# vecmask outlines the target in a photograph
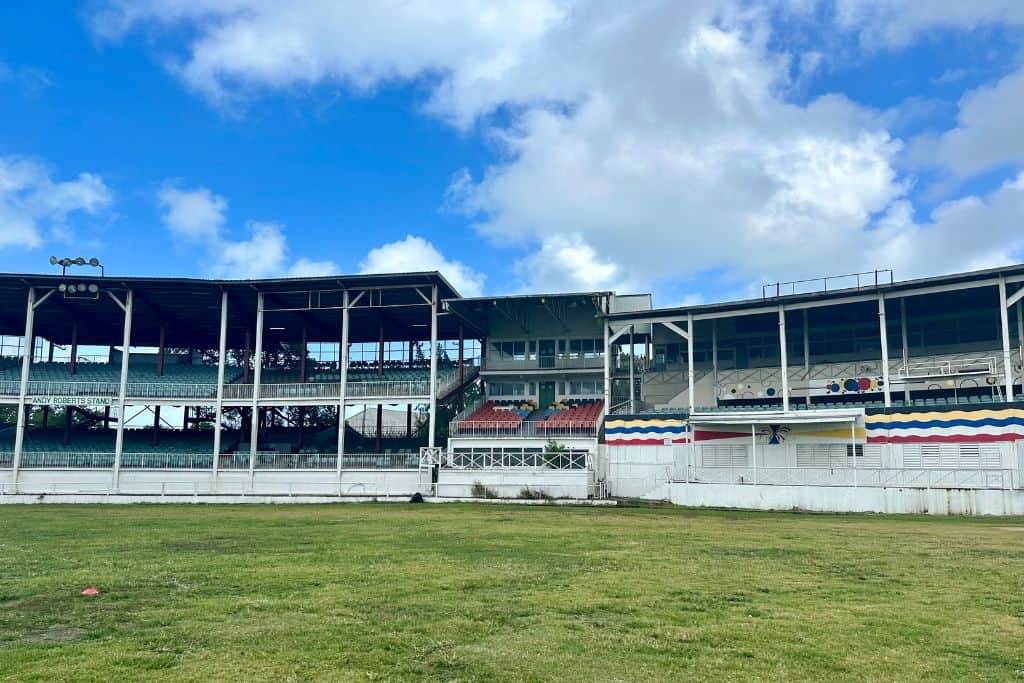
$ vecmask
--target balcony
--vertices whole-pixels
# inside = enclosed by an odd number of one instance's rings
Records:
[[[535,359],[497,359],[489,358],[485,359],[482,370],[486,372],[491,371],[504,371],[508,372],[521,371],[574,370],[602,370],[604,366],[604,357],[574,358],[564,358],[543,356]]]

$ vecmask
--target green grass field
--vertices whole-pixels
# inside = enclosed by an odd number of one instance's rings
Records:
[[[642,680],[796,678],[1024,680],[1024,521],[707,512],[668,508],[608,509],[452,505],[249,506],[0,506],[0,680],[91,680]],[[87,585],[99,588],[99,597],[79,596]]]

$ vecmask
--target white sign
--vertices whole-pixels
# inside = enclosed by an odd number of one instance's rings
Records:
[[[69,396],[53,396],[48,395],[44,396],[27,397],[26,402],[34,405],[71,406],[101,407],[112,406],[114,401],[112,397],[91,397]]]

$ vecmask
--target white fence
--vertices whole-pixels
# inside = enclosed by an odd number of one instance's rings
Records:
[[[459,422],[453,422],[450,426],[449,433],[450,437],[490,437],[513,438],[570,438],[575,437],[586,438],[597,437],[599,421],[562,422],[555,424],[547,424],[536,421],[529,421],[516,424],[502,421],[489,421],[468,420]]]
[[[593,460],[590,452],[586,450],[568,450],[560,452],[545,452],[541,449],[499,448],[454,448],[449,459],[449,466],[456,469],[507,469],[522,468],[568,470],[576,470],[593,469]]]
[[[1024,489],[1020,473],[1013,469],[959,468],[936,469],[892,468],[857,468],[723,467],[700,467],[682,468],[682,478],[677,468],[676,477],[683,481],[695,483],[742,484],[765,486],[851,486],[904,488]]]

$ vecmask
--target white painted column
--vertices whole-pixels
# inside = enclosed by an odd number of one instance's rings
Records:
[[[635,390],[634,367],[634,360],[633,356],[634,350],[634,334],[635,326],[631,324],[630,326],[629,339],[630,350],[629,359],[629,374],[630,390],[629,394],[630,406],[630,412],[635,414]]]
[[[712,357],[713,375],[715,390],[716,406],[718,397],[719,385],[718,350],[718,336],[717,334],[718,320],[713,318],[712,323]]]
[[[31,339],[33,338],[34,330],[35,289],[31,286],[28,291],[24,340],[22,345],[23,355],[18,404],[17,408],[15,444],[12,466],[12,484],[16,493],[18,475],[23,450],[26,425],[25,405],[33,352]]]
[[[217,383],[214,428],[214,438],[212,470],[212,477],[214,488],[216,487],[222,439],[222,429],[221,420],[223,400],[226,358],[226,345],[228,310],[228,296],[226,290],[222,290],[220,326],[219,335],[219,349]]]
[[[1017,325],[1019,352],[1018,358],[1022,368],[1022,383],[1024,383],[1024,310],[1022,310],[1022,302],[1018,302],[1016,307],[1017,319]]]
[[[346,418],[345,414],[347,390],[347,375],[349,360],[349,352],[348,343],[350,322],[349,317],[349,310],[350,302],[348,289],[343,294],[342,323],[339,353],[339,401],[337,447],[337,454],[336,471],[339,484],[342,475],[345,438]]]
[[[908,331],[906,309],[906,299],[901,297],[900,301],[901,323],[901,333],[902,355],[904,370],[904,400],[909,403],[910,399],[910,385],[906,379],[909,363],[909,352]]]
[[[803,349],[804,371],[804,379],[806,387],[806,398],[805,396],[806,405],[811,406],[810,375],[810,356],[809,333],[808,310],[804,308],[802,312],[803,332]]]
[[[883,294],[879,292],[878,299],[878,311],[880,330],[881,352],[881,358],[883,378],[883,394],[885,407],[891,407],[890,379],[886,314],[885,305],[885,299]]]
[[[1000,313],[1001,333],[1003,352],[1005,395],[1005,400],[1009,401],[1013,400],[1013,372],[1009,338],[1009,326],[1008,319],[1006,285],[1004,277],[1000,275],[998,285],[1000,304]]]
[[[853,462],[853,483],[854,487],[858,487],[857,472],[856,447],[857,444],[856,439],[856,419],[851,420],[851,443]]]
[[[117,425],[113,472],[113,489],[116,493],[119,488],[119,478],[123,449],[123,441],[125,424],[127,416],[126,411],[126,398],[128,374],[128,367],[130,355],[130,342],[133,306],[133,292],[130,288],[127,292],[124,307],[124,327],[123,332],[122,355],[118,404],[119,404],[119,416]]]
[[[430,367],[430,402],[429,425],[428,446],[432,449],[435,445],[435,432],[437,405],[437,362],[438,350],[437,346],[438,324],[438,313],[437,309],[438,299],[438,289],[436,283],[431,290],[431,344]]]
[[[258,291],[257,297],[256,334],[255,343],[252,406],[252,411],[250,429],[250,453],[249,476],[251,486],[254,479],[255,462],[257,455],[259,420],[259,399],[261,383],[262,356],[263,344],[264,300],[264,292]]]
[[[779,342],[780,344],[780,365],[782,377],[783,411],[788,413],[789,409],[789,381],[788,374],[787,343],[786,326],[784,306],[779,303],[778,310]]]
[[[695,412],[695,385],[694,354],[694,323],[692,313],[687,313],[687,343],[688,365],[688,379],[689,411],[691,415]]]
[[[604,410],[607,415],[611,409],[611,382],[610,378],[611,374],[610,366],[611,360],[610,338],[608,321],[604,318],[602,321],[604,344],[604,365],[603,370],[604,378]],[[652,326],[652,336],[653,334],[653,324]]]
[[[756,446],[756,426],[753,422],[751,425],[751,444],[752,462],[754,474],[754,484],[757,485],[759,480],[758,473],[757,455]]]

